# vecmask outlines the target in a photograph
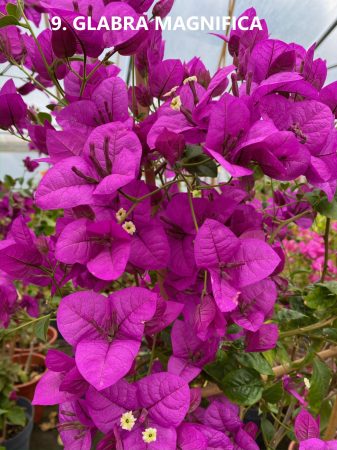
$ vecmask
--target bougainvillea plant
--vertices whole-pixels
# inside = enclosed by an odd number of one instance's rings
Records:
[[[1,74],[9,77],[0,90],[0,128],[29,143],[50,166],[35,191],[35,207],[57,218],[52,233],[44,233],[26,213],[14,216],[0,244],[1,295],[0,320],[5,334],[34,322],[44,329],[52,317],[70,348],[69,354],[50,349],[46,359],[48,370],[36,387],[35,405],[59,405],[59,432],[66,449],[171,450],[247,450],[284,448],[285,442],[298,441],[302,450],[333,449],[337,418],[336,382],[332,374],[337,341],[337,289],[329,249],[331,221],[337,218],[337,132],[334,125],[337,106],[337,82],[324,87],[327,74],[326,62],[314,57],[315,44],[307,50],[300,45],[271,39],[265,21],[261,30],[233,30],[223,37],[233,61],[212,75],[197,56],[187,62],[164,58],[164,42],[152,19],[168,15],[174,0],[76,1],[0,1],[0,61],[8,63]],[[309,230],[318,215],[325,225],[313,284],[299,285],[289,269],[288,251],[304,251],[290,244],[295,229]],[[16,315],[14,282],[39,286],[50,292],[49,312],[20,324]],[[72,25],[74,17],[84,14],[96,22],[101,16],[138,17],[144,13],[149,29],[110,31],[76,30]],[[25,95],[35,90],[43,91],[50,114],[26,104]],[[112,59],[117,54],[130,58],[130,83],[125,83]],[[36,34],[42,15],[49,20],[58,16],[67,31],[46,28]],[[10,75],[13,67],[23,81],[16,85]],[[37,161],[25,159],[26,170],[34,170]],[[252,20],[256,13],[253,8],[243,12]]]

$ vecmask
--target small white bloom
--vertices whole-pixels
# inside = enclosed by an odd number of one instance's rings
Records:
[[[169,97],[175,93],[179,87],[180,86],[176,86],[174,87],[169,91],[162,96],[164,97]]]
[[[142,432],[143,440],[146,443],[150,443],[156,441],[157,433],[157,429],[155,428],[147,428],[146,430]]]
[[[180,111],[182,104],[180,96],[177,96],[173,98],[170,105],[171,108],[176,111]]]
[[[310,389],[311,384],[309,379],[305,377],[304,379],[304,383],[307,389]]]
[[[187,78],[183,81],[184,86],[185,85],[191,82],[197,82],[197,77],[195,76],[191,76]]]
[[[121,417],[120,421],[120,425],[123,430],[131,431],[134,426],[137,419],[134,416],[132,412],[133,411],[131,411],[124,413]]]
[[[127,212],[126,211],[124,208],[120,208],[117,212],[116,214],[116,218],[118,222],[119,223],[123,222],[125,220]]]
[[[128,234],[132,235],[136,232],[136,228],[133,222],[132,221],[128,221],[123,224],[122,227]]]

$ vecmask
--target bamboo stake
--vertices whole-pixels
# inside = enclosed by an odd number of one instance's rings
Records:
[[[337,398],[336,396],[333,406],[325,434],[324,437],[325,440],[333,440],[336,434],[337,424]]]
[[[227,43],[225,40],[221,51],[221,52],[218,65],[218,68],[225,66],[226,59]],[[234,12],[235,4],[235,0],[229,0],[228,11],[228,16],[232,17]],[[230,27],[230,25],[227,25],[226,27],[226,31],[225,35],[228,36]]]

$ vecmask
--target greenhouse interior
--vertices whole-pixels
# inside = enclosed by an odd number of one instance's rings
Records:
[[[337,0],[0,0],[0,450],[337,450]]]

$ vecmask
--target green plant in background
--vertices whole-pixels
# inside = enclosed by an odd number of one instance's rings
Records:
[[[21,369],[19,364],[16,364],[9,360],[2,354],[0,365],[0,444],[7,439],[14,435],[26,425],[27,420],[24,408],[17,405],[16,400],[16,393],[15,395],[13,380],[18,379]]]

